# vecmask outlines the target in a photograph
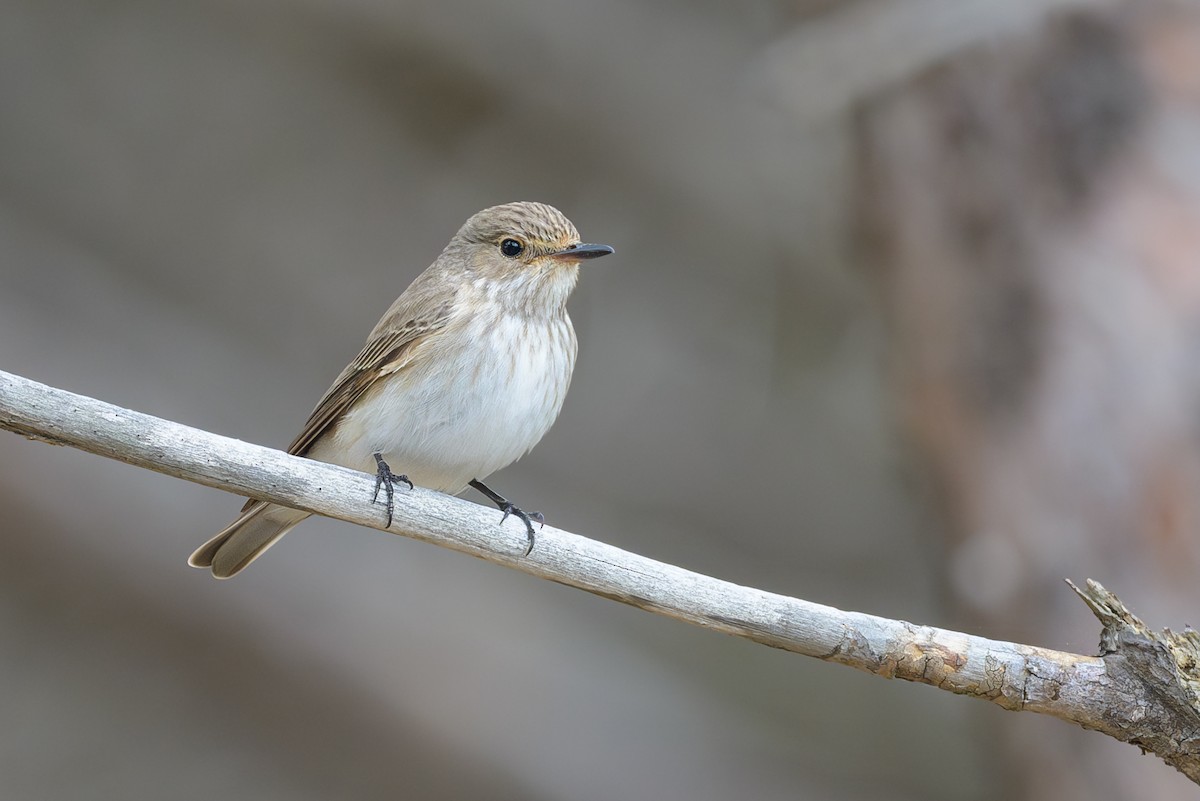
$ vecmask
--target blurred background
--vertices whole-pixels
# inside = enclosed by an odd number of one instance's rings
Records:
[[[750,0],[746,2],[281,0],[0,1],[0,369],[254,443],[284,447],[385,308],[476,209],[521,198],[551,203],[619,255],[587,266],[571,307],[581,345],[575,381],[560,421],[531,456],[494,477],[492,486],[561,527],[704,573],[825,604],[1083,653],[1096,653],[1098,625],[1061,579],[1098,578],[1155,627],[1197,623],[1200,506],[1200,8],[1195,2],[1026,0]],[[722,637],[414,541],[314,518],[234,582],[186,568],[188,553],[233,518],[239,498],[7,433],[0,445],[0,799],[879,799],[1174,799],[1195,787],[1138,749],[1067,725]]]

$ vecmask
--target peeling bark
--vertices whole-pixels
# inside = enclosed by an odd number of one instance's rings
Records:
[[[372,476],[208,433],[0,372],[0,427],[28,437],[67,445],[201,484],[428,541],[662,615],[785,650],[993,702],[1008,710],[1046,713],[1149,750],[1200,784],[1199,638],[1190,628],[1181,634],[1150,632],[1117,598],[1092,581],[1080,593],[1103,623],[1102,656],[1087,656],[1009,642],[838,609],[735,584],[650,559],[548,526],[539,532],[538,544],[528,557],[522,557],[527,541],[523,525],[497,525],[495,511],[419,488],[396,495],[393,528],[386,528],[384,508],[369,502],[374,481]]]

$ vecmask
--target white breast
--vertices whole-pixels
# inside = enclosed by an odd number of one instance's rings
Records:
[[[436,356],[377,382],[333,432],[314,447],[311,457],[370,472],[376,470],[372,454],[379,450],[395,472],[404,473],[418,486],[453,493],[461,491],[471,479],[482,479],[523,456],[541,439],[559,414],[570,380],[576,354],[576,339],[568,317],[565,313],[532,322],[526,316],[502,314],[497,324],[495,314],[479,314],[459,329],[466,339],[461,345],[438,350]]]

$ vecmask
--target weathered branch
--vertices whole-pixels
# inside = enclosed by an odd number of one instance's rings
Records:
[[[520,521],[498,527],[494,510],[420,489],[396,494],[394,531],[664,615],[782,649],[861,669],[888,678],[900,678],[991,701],[1006,709],[1045,713],[1102,732],[1152,752],[1200,784],[1200,636],[1190,629],[1181,634],[1151,632],[1110,593],[1091,580],[1080,594],[1103,624],[1102,656],[1094,657],[1005,642],[838,609],[741,586],[650,559],[548,526],[540,531],[534,552],[522,558],[527,539]],[[383,507],[369,503],[374,477],[190,428],[0,372],[0,428],[56,444],[63,444],[240,495],[264,499],[385,531]]]

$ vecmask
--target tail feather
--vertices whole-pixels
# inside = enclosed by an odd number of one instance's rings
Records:
[[[192,554],[188,561],[189,565],[199,568],[211,568],[214,576],[223,579],[231,577],[243,569],[269,548],[293,527],[308,517],[309,513],[263,502],[256,502],[246,508],[244,512],[225,529],[211,539]]]

